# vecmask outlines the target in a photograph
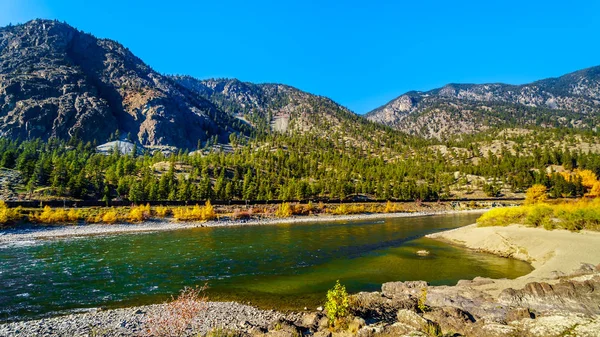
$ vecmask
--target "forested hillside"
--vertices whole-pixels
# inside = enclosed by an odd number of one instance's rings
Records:
[[[254,140],[232,138],[231,151],[222,151],[217,147],[193,153],[182,151],[168,156],[160,152],[137,154],[122,154],[116,150],[108,154],[98,153],[92,144],[74,140],[67,143],[56,139],[45,142],[39,140],[22,142],[0,139],[1,166],[6,168],[2,173],[18,171],[22,181],[14,186],[22,199],[44,199],[62,197],[93,200],[129,200],[135,202],[147,200],[252,200],[338,198],[364,197],[372,199],[413,200],[430,200],[493,196],[517,196],[536,182],[546,185],[554,196],[579,196],[589,192],[592,186],[585,186],[577,172],[585,169],[600,175],[600,138],[580,133],[518,130],[497,130],[497,134],[459,139],[436,145],[415,143],[411,145],[391,146],[380,153],[374,152],[345,143],[342,139],[271,133]]]

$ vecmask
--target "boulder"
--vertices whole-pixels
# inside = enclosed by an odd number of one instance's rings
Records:
[[[438,323],[443,331],[454,331],[466,335],[471,328],[471,326],[475,321],[472,315],[458,308],[452,307],[436,307],[423,314],[424,318]]]
[[[382,294],[388,298],[392,298],[396,296],[415,295],[419,295],[423,288],[426,288],[430,285],[424,281],[408,281],[406,282],[390,282],[382,284]]]

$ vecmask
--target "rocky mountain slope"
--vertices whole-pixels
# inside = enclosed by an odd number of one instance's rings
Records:
[[[187,76],[173,76],[173,81],[179,85],[197,94],[200,98],[208,100],[225,112],[249,123],[258,130],[281,133],[291,135],[298,134],[309,137],[311,136],[333,141],[342,146],[361,147],[367,149],[381,149],[384,143],[397,142],[404,142],[409,139],[402,133],[369,121],[328,98],[307,93],[290,86],[279,84],[256,84],[240,81],[236,79],[218,79],[200,80]]]
[[[491,84],[451,84],[427,92],[411,91],[370,112],[365,116],[370,120],[387,125],[408,133],[427,137],[442,138],[461,133],[474,133],[498,126],[515,126],[534,125],[550,127],[594,128],[600,118],[600,66],[577,71],[557,78],[546,79],[523,85]]]
[[[14,138],[44,138],[55,137],[66,138],[77,136],[83,139],[103,142],[119,129],[121,135],[129,134],[145,146],[170,145],[181,147],[195,147],[198,142],[216,136],[226,139],[229,132],[236,130],[232,119],[209,102],[177,86],[168,78],[156,72],[120,44],[110,40],[98,39],[91,35],[83,33],[66,24],[45,20],[34,20],[22,25],[0,28],[0,135]]]

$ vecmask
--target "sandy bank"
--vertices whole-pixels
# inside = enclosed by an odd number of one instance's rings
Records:
[[[303,216],[287,218],[277,218],[242,220],[223,220],[204,222],[177,222],[173,220],[153,220],[138,224],[115,224],[111,225],[103,224],[79,225],[49,226],[34,226],[12,229],[0,230],[0,244],[53,238],[124,233],[149,232],[165,231],[203,227],[245,226],[256,225],[268,225],[286,223],[330,222],[339,221],[355,221],[391,218],[425,216],[445,214],[472,213],[482,213],[486,210],[468,210],[466,211],[438,211],[430,212],[367,214],[335,216],[337,215],[330,215]]]
[[[559,277],[570,274],[581,267],[583,263],[595,265],[600,264],[600,233],[587,231],[573,232],[562,230],[549,231],[539,228],[533,228],[516,225],[504,227],[478,227],[474,224],[466,227],[428,235],[429,238],[437,239],[469,248],[502,256],[515,258],[530,262],[535,269],[529,274],[513,280],[497,280],[491,284],[477,286],[482,290],[495,294],[506,288],[521,288],[530,282],[557,282]]]

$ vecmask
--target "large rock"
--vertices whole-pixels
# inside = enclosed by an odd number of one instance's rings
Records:
[[[389,320],[395,317],[398,310],[405,309],[414,310],[417,306],[417,299],[411,295],[405,294],[397,294],[393,297],[387,297],[380,293],[376,292],[368,293],[366,291],[350,296],[351,309],[354,315],[370,319],[381,320]]]
[[[423,289],[428,287],[428,283],[424,281],[407,281],[405,282],[390,282],[382,284],[382,294],[389,298],[399,297],[403,297],[407,295],[419,295]]]
[[[600,314],[600,276],[596,276],[590,279],[581,281],[573,280],[565,280],[553,285],[546,283],[533,282],[526,285],[523,289],[517,290],[511,288],[503,290],[497,300],[502,304],[518,307],[526,307],[540,311],[556,310],[563,311],[578,312],[592,314]]]

